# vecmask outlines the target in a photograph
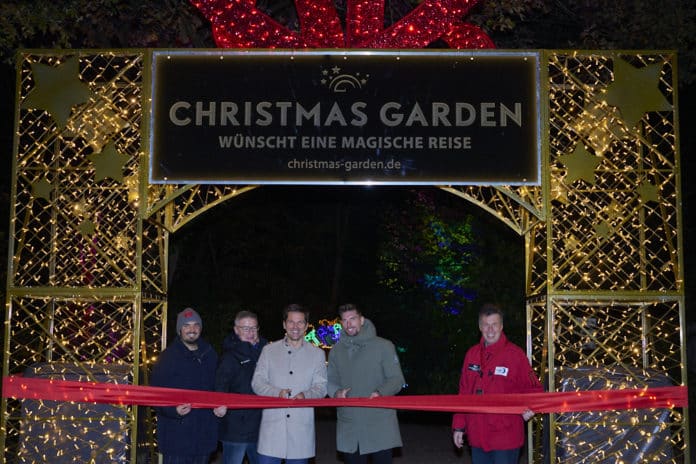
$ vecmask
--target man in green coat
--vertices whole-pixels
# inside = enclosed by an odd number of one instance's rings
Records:
[[[329,352],[328,373],[328,395],[335,398],[392,396],[398,394],[405,382],[393,343],[376,335],[376,329],[370,320],[364,317],[358,307],[352,304],[341,305],[338,311],[341,318],[342,330],[339,342]],[[340,407],[337,411],[337,449],[344,454],[344,464],[366,464],[370,455],[374,464],[390,464],[392,460],[392,450],[402,444],[396,411],[392,409],[376,408]]]

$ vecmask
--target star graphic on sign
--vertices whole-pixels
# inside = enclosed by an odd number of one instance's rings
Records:
[[[123,169],[128,160],[128,156],[121,154],[117,151],[113,142],[109,142],[101,152],[92,154],[87,157],[94,163],[95,175],[95,181],[99,181],[109,177],[116,181],[121,182],[123,179]]]
[[[582,143],[578,143],[575,148],[572,154],[562,156],[560,159],[567,169],[567,174],[565,178],[565,183],[569,184],[579,179],[584,180],[593,186],[595,183],[594,171],[601,162],[600,158],[589,153]]]
[[[31,67],[35,85],[20,106],[25,109],[41,109],[47,111],[53,118],[59,127],[65,127],[74,107],[88,102],[94,95],[88,86],[79,79],[79,61],[76,56],[55,67],[39,63],[32,63]]]
[[[32,195],[36,198],[42,198],[48,201],[52,200],[51,199],[51,194],[53,187],[49,181],[45,177],[31,184],[32,190]]]
[[[656,111],[672,111],[672,106],[659,89],[659,82],[662,66],[661,64],[652,64],[638,69],[620,58],[614,62],[614,80],[608,87],[604,96],[606,103],[619,109],[623,119],[629,128],[634,128],[647,112]]]
[[[648,182],[642,182],[636,189],[636,190],[640,197],[642,202],[646,203],[651,201],[656,202],[659,200],[659,188],[656,186]]]

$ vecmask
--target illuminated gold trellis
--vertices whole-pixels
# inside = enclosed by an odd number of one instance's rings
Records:
[[[529,357],[551,391],[686,383],[683,316],[684,306],[675,66],[676,56],[670,52],[548,52],[542,53],[544,125],[541,187],[441,187],[487,210],[525,238]],[[166,340],[168,236],[196,216],[255,186],[149,185],[147,179],[149,50],[101,51],[26,51],[19,58],[11,227],[3,375],[19,373],[146,384],[148,369]],[[107,414],[88,404],[59,405],[3,399],[1,424],[4,462],[33,462],[38,453],[62,452],[63,462],[143,462],[154,448],[149,408],[116,407]],[[688,413],[676,410],[550,416],[547,422],[537,418],[530,440],[533,462],[619,462],[625,452],[642,453],[642,461],[688,463]],[[630,74],[639,71],[655,71],[652,93],[635,86],[633,99],[616,86],[650,83],[648,73]],[[629,432],[637,430],[646,446],[639,444]],[[578,381],[578,373],[592,379],[592,385]],[[596,443],[586,437],[593,432],[603,437]]]

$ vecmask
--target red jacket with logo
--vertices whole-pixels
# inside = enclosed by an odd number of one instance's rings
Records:
[[[539,392],[543,389],[530,364],[524,351],[508,340],[503,332],[498,342],[485,347],[483,336],[479,344],[469,349],[465,356],[460,379],[459,394],[503,394]],[[453,429],[463,430],[467,435],[470,446],[480,448],[485,451],[521,448],[524,443],[524,423],[521,414],[500,414],[460,413],[453,416]]]

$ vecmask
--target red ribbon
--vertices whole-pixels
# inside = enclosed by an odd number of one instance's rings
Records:
[[[72,381],[15,376],[3,377],[2,396],[7,398],[149,406],[172,406],[189,403],[196,408],[212,408],[222,405],[235,409],[250,408],[323,407],[352,406],[427,411],[438,411],[463,413],[487,413],[520,414],[527,409],[540,413],[561,413],[587,411],[633,409],[674,408],[688,406],[688,392],[685,386],[639,389],[605,390],[519,394],[386,396],[372,399],[364,398],[351,398],[341,399],[331,398],[295,400],[249,395],[122,384]]]

